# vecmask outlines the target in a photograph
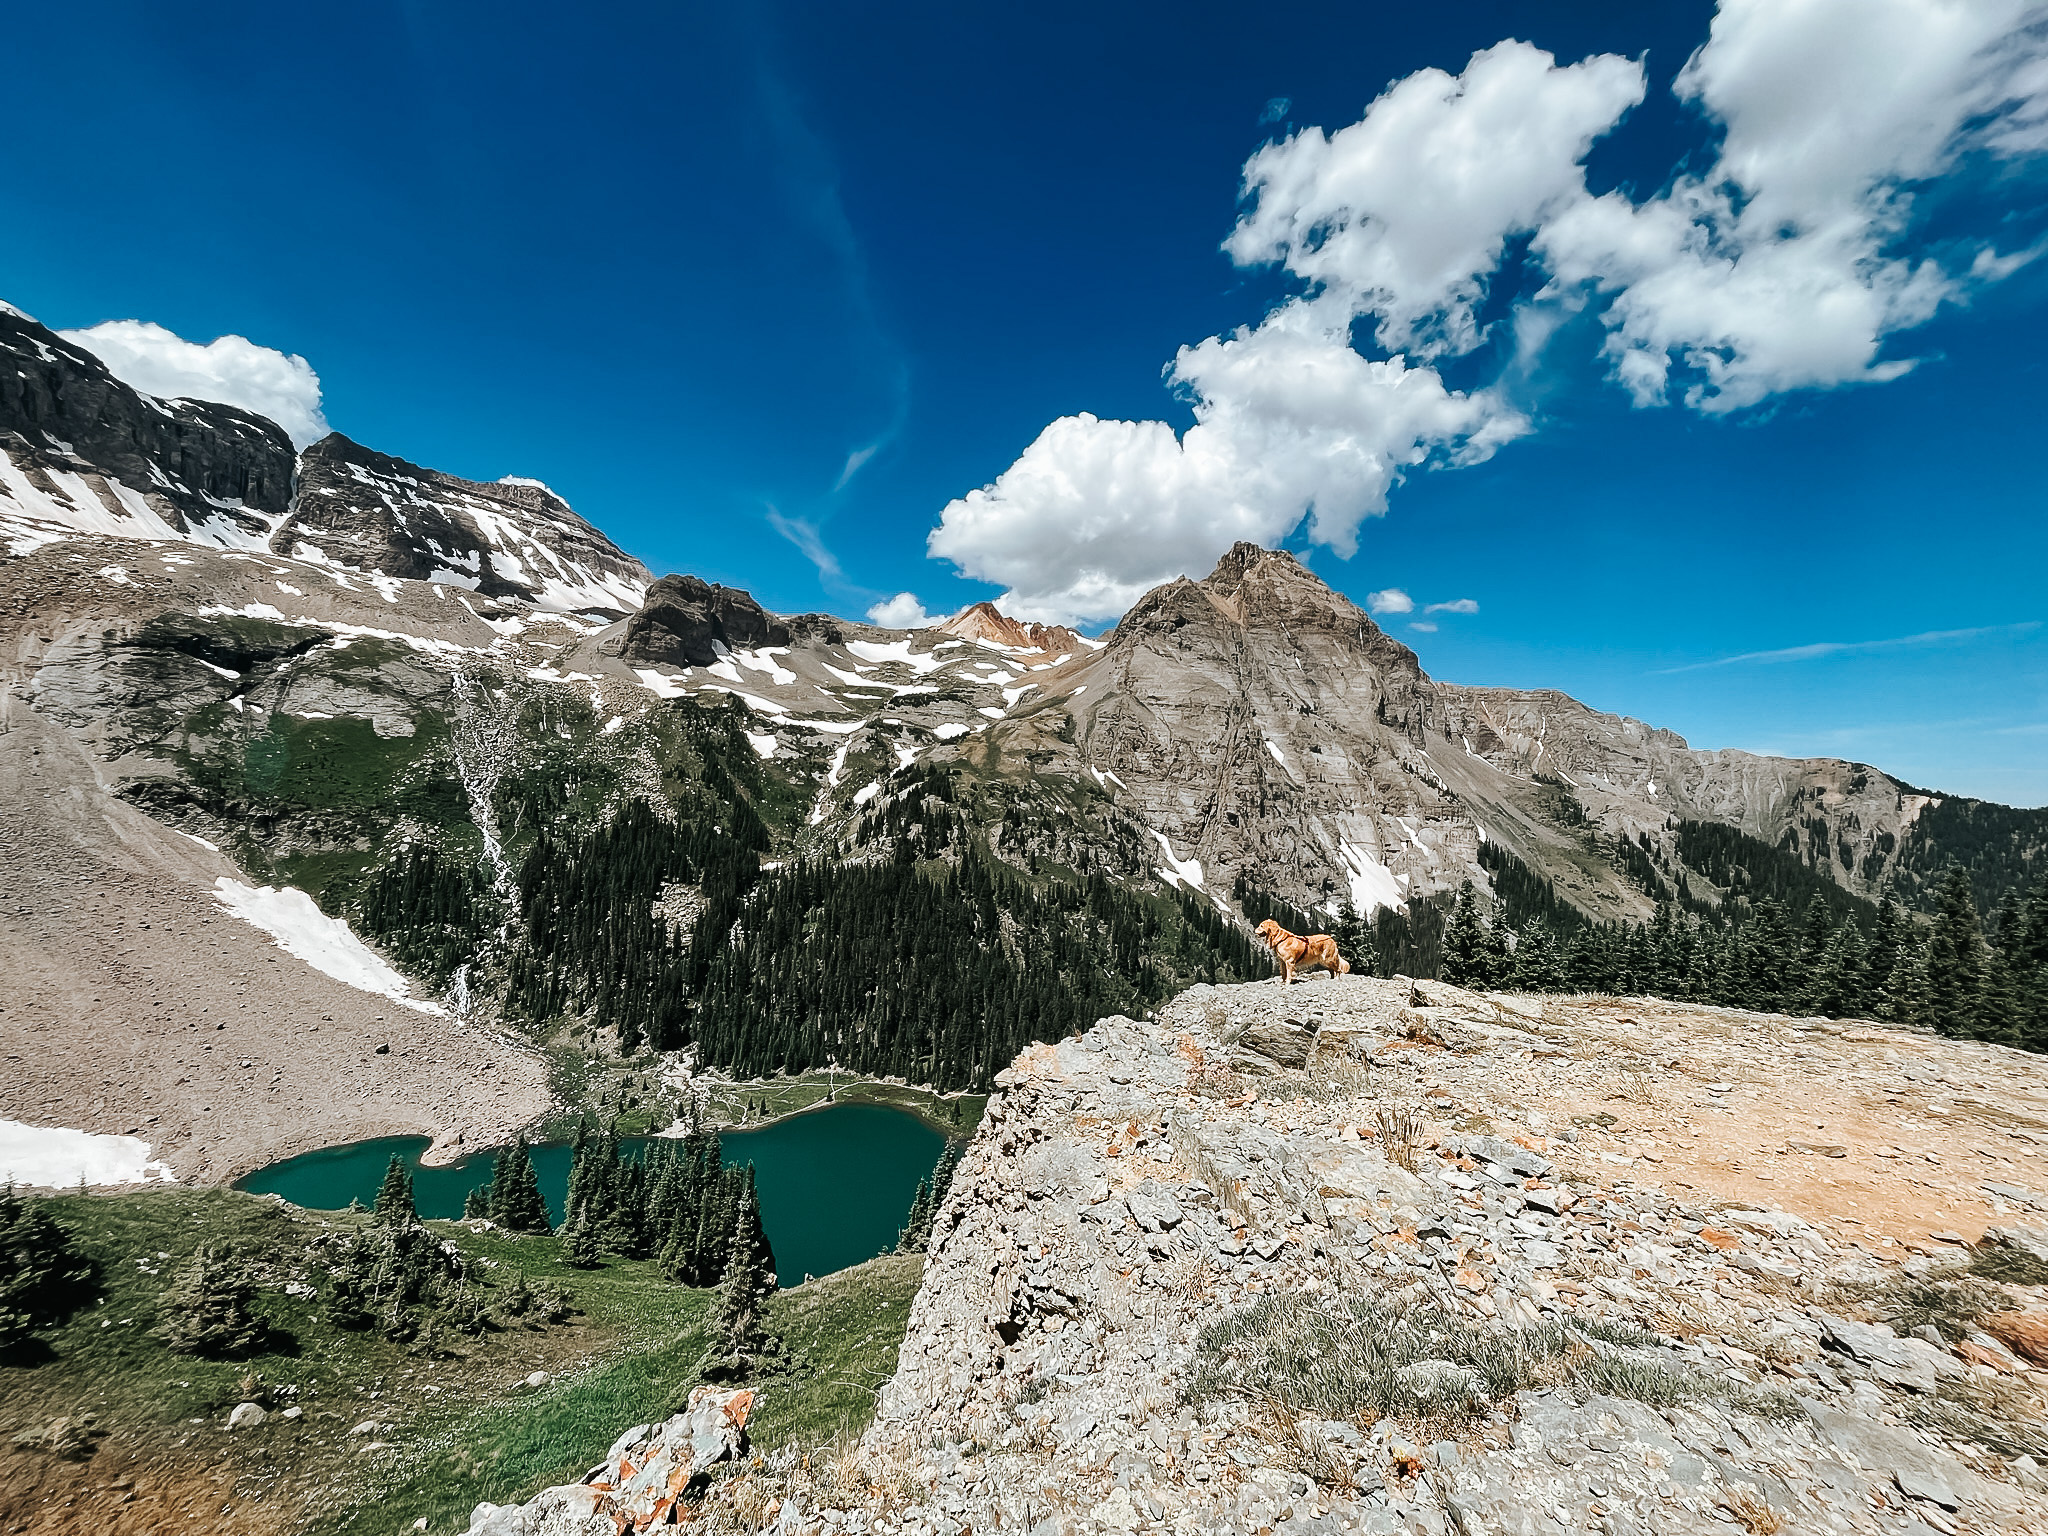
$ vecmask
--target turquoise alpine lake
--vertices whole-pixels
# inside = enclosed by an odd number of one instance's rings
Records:
[[[794,1116],[757,1130],[721,1132],[722,1158],[728,1167],[753,1163],[765,1230],[773,1246],[781,1284],[788,1286],[859,1263],[893,1248],[921,1179],[929,1176],[945,1144],[944,1136],[913,1115],[876,1104],[843,1104]],[[425,1218],[459,1218],[469,1191],[490,1184],[496,1156],[484,1152],[453,1166],[423,1167],[418,1160],[431,1143],[418,1136],[358,1142],[304,1154],[247,1175],[236,1187],[252,1193],[275,1194],[307,1209],[343,1209],[353,1200],[372,1204],[391,1157],[398,1156],[413,1176],[416,1207]],[[559,1225],[572,1155],[566,1143],[532,1147],[534,1167],[553,1220]],[[647,1138],[622,1138],[621,1156],[639,1156]]]

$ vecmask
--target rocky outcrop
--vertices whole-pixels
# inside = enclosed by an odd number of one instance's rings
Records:
[[[633,664],[708,667],[717,663],[725,651],[789,645],[791,637],[789,624],[767,612],[744,590],[711,584],[691,575],[670,575],[650,585],[640,609],[629,618],[617,646],[617,655]]]
[[[700,1386],[692,1392],[687,1410],[658,1425],[639,1425],[622,1433],[601,1462],[579,1482],[549,1488],[522,1505],[479,1504],[473,1513],[468,1536],[616,1536],[674,1524],[712,1469],[743,1458],[747,1448],[746,1426],[754,1406],[754,1392]]]
[[[0,304],[0,541],[21,552],[45,541],[83,532],[138,538],[186,539],[227,548],[260,548],[286,511],[292,491],[296,455],[282,428],[254,414],[223,404],[145,396],[116,378],[101,360],[18,311]]]
[[[1150,1022],[1108,1018],[1081,1037],[1030,1051],[1005,1073],[938,1217],[900,1360],[862,1447],[866,1468],[832,1488],[771,1467],[751,1496],[784,1533],[993,1530],[1386,1533],[2020,1530],[2048,1522],[2047,1485],[2027,1448],[2048,1444],[2040,1376],[1952,1309],[1941,1330],[1888,1326],[1885,1309],[1945,1296],[1995,1306],[1935,1250],[1970,1256],[1959,1234],[1927,1235],[1888,1186],[1896,1110],[1865,1132],[1840,1129],[1845,1097],[1909,1093],[1923,1062],[2007,1105],[2048,1106],[2048,1076],[2033,1058],[1891,1032],[1690,1009],[1538,1001],[1348,977],[1310,983],[1191,989]],[[1721,1160],[1727,1145],[1771,1161],[1778,1113],[1753,1064],[1798,1057],[1803,1084],[1796,1119],[1827,1118],[1878,1186],[1802,1181],[1783,1160],[1769,1182]],[[1631,1113],[1618,1030],[1658,1063],[1657,1110]],[[1312,1038],[1304,1069],[1280,1065],[1270,1042]],[[1605,1104],[1664,1134],[1656,1154]],[[2038,1287],[2004,1284],[2007,1305],[2038,1308]],[[1748,1061],[1739,1106],[1722,1074]],[[1952,1146],[1999,1120],[1988,1107]],[[1416,1041],[1439,1032],[1460,1038],[1456,1051]]]
[[[337,432],[310,446],[300,462],[300,483],[289,518],[272,540],[278,551],[356,569],[474,589],[485,596],[517,599],[554,611],[622,615],[637,609],[650,574],[538,482],[515,480],[480,483],[433,471],[363,447]]]

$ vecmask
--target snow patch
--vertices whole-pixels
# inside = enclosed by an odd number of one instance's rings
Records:
[[[907,666],[918,675],[929,673],[944,664],[944,659],[930,653],[913,653],[910,648],[911,640],[906,639],[886,644],[862,641],[848,641],[846,648],[852,655],[871,663],[896,662]]]
[[[776,737],[771,733],[765,734],[745,733],[751,747],[763,759],[772,759],[775,755],[778,743]]]
[[[896,768],[898,772],[910,766],[918,757],[920,749],[901,745],[895,745],[894,750],[898,760]]]
[[[156,1182],[175,1183],[176,1177],[166,1165],[150,1158],[152,1145],[133,1136],[100,1134],[60,1127],[39,1127],[12,1120],[0,1120],[0,1182],[47,1188],[75,1189],[79,1184],[106,1186]]]
[[[878,782],[866,785],[853,796],[852,803],[856,806],[861,806],[876,797],[881,787]]]
[[[635,673],[643,686],[661,698],[670,699],[686,696],[691,691],[680,685],[679,680],[650,669],[635,669]]]
[[[1284,769],[1288,769],[1289,767],[1280,747],[1270,738],[1265,738],[1265,746],[1276,762]]]
[[[1381,907],[1401,911],[1406,903],[1405,879],[1349,841],[1340,844],[1340,854],[1346,868],[1353,906],[1361,917],[1368,917]]]
[[[1171,883],[1177,885],[1185,884],[1196,891],[1203,890],[1204,875],[1200,860],[1181,860],[1174,855],[1170,842],[1166,835],[1155,831],[1154,835],[1160,843],[1170,869],[1162,868],[1155,871]]]
[[[948,741],[968,733],[969,727],[965,724],[954,722],[949,722],[934,727],[932,733],[939,741]]]
[[[356,936],[346,923],[322,913],[308,894],[293,887],[252,887],[225,876],[216,879],[215,899],[226,911],[269,934],[280,946],[315,969],[358,990],[384,996],[423,1012],[441,1014],[439,1006],[409,997],[406,980]]]
[[[768,674],[776,686],[790,686],[798,680],[796,674],[779,665],[773,659],[777,654],[784,655],[791,653],[787,647],[774,648],[763,648],[757,651],[739,650],[730,653],[730,659],[743,667]]]

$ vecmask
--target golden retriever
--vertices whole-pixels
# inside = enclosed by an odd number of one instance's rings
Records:
[[[1256,933],[1273,950],[1281,965],[1283,986],[1291,984],[1295,969],[1311,970],[1323,969],[1333,976],[1349,973],[1352,967],[1340,955],[1333,939],[1325,934],[1302,936],[1295,935],[1270,918],[1257,925]]]

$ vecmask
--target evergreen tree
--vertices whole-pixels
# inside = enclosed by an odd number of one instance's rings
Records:
[[[1908,937],[1904,930],[1898,905],[1888,891],[1880,901],[1865,950],[1864,998],[1861,1009],[1877,1019],[1892,1020],[1896,1000],[1892,990],[1892,981]]]
[[[758,1213],[749,1197],[736,1216],[727,1246],[728,1257],[708,1322],[710,1345],[699,1372],[710,1379],[738,1379],[753,1369],[758,1356],[769,1351],[771,1343],[763,1327],[763,1304],[773,1288],[773,1280],[764,1267],[753,1236],[759,1231]]]
[[[37,1330],[61,1321],[83,1304],[92,1290],[93,1266],[74,1250],[70,1234],[49,1216],[41,1201],[19,1197],[10,1182],[0,1193],[0,1356],[17,1348]]]
[[[1932,1026],[1941,1033],[1957,1037],[1975,1033],[1982,1004],[1985,946],[1968,876],[1960,867],[1952,868],[1941,886],[1935,920],[1927,944],[1925,965]]]
[[[491,1195],[489,1186],[477,1186],[466,1193],[464,1201],[463,1220],[482,1219],[489,1219],[491,1214]]]
[[[172,1352],[216,1358],[238,1357],[253,1352],[264,1338],[267,1329],[254,1313],[255,1286],[246,1264],[225,1246],[205,1243],[193,1255],[159,1303],[158,1332]]]
[[[900,1232],[897,1247],[899,1253],[924,1252],[927,1244],[932,1213],[932,1191],[928,1180],[920,1179],[903,1228]]]
[[[527,1143],[522,1135],[516,1136],[511,1148],[499,1155],[494,1171],[489,1204],[493,1220],[500,1226],[511,1232],[544,1234],[551,1231],[551,1224]]]
[[[400,1224],[417,1222],[419,1218],[414,1199],[413,1182],[400,1157],[393,1155],[388,1164],[386,1173],[373,1205],[373,1213],[381,1221]]]
[[[584,1207],[578,1206],[573,1208],[561,1231],[563,1263],[576,1268],[594,1268],[600,1263],[600,1253],[597,1231]]]
[[[1530,923],[1520,934],[1514,950],[1506,985],[1516,990],[1535,992],[1558,992],[1566,989],[1564,952],[1549,922],[1539,919]]]
[[[1459,986],[1482,985],[1485,962],[1486,935],[1480,920],[1473,883],[1468,880],[1460,888],[1443,941],[1443,956],[1439,973],[1443,980]]]

